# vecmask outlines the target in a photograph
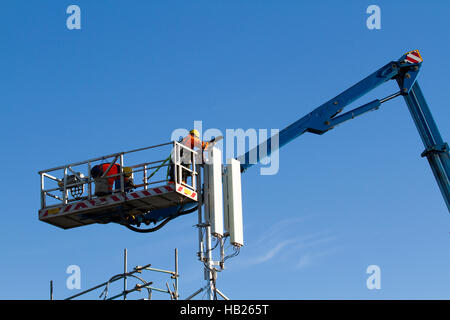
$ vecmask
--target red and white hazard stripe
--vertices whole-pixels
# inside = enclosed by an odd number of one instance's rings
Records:
[[[421,63],[423,60],[418,50],[414,50],[416,51],[412,51],[408,53],[407,53],[405,61],[411,63],[415,64],[416,63]]]
[[[44,218],[48,216],[53,216],[75,212],[90,209],[122,202],[129,200],[133,200],[151,196],[159,195],[170,192],[174,192],[175,188],[169,185],[164,186],[145,190],[135,191],[130,193],[124,194],[119,193],[107,196],[89,200],[86,200],[69,204],[64,207],[59,207],[47,209],[43,209],[39,211],[39,218]]]

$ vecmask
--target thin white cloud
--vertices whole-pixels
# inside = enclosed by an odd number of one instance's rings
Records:
[[[243,265],[250,266],[263,263],[266,263],[276,258],[280,260],[285,260],[287,259],[292,260],[292,258],[299,255],[301,250],[308,248],[318,247],[336,240],[336,237],[330,236],[326,236],[326,232],[319,232],[301,237],[299,237],[282,240],[271,239],[272,246],[267,243],[263,246],[259,245],[257,249],[253,249],[260,252],[264,249],[264,252],[248,258],[245,262],[241,262]],[[317,258],[314,254],[311,258]],[[321,255],[317,255],[318,258]]]
[[[296,268],[299,269],[303,268],[312,264],[312,258],[310,253],[306,253],[299,259],[297,263]]]
[[[287,240],[278,244],[270,250],[265,254],[261,256],[254,259],[254,263],[256,264],[265,262],[270,260],[276,256],[283,248],[292,243],[295,243],[296,240]]]
[[[296,269],[301,269],[312,265],[316,263],[319,258],[333,254],[338,250],[335,249],[331,249],[325,251],[313,253],[309,252],[301,256],[296,265],[295,264]]]
[[[306,219],[303,217],[301,218],[297,218],[287,219],[281,220],[268,229],[257,241],[254,245],[257,245],[262,242],[266,242],[268,239],[272,239],[276,236],[281,232],[291,227],[299,224],[299,223],[304,221]]]
[[[281,220],[269,228],[264,232],[260,238],[251,245],[247,246],[246,251],[255,253],[243,261],[241,260],[239,264],[242,266],[252,266],[263,263],[267,263],[275,259],[282,261],[289,261],[290,266],[294,260],[294,268],[301,268],[310,265],[317,259],[322,256],[324,251],[316,253],[312,252],[305,253],[305,249],[312,248],[316,250],[323,250],[326,245],[335,242],[338,237],[330,235],[329,231],[325,230],[307,234],[305,235],[302,229],[308,226],[304,225],[306,217],[294,218]],[[303,234],[302,236],[292,237],[286,237],[286,235],[294,235]],[[295,264],[296,257],[300,257],[300,260]]]

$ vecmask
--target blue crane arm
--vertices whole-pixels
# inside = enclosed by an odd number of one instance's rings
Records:
[[[399,71],[398,62],[391,62],[381,68],[356,84],[332,99],[323,104],[308,114],[280,131],[277,136],[279,149],[304,133],[309,132],[317,134],[323,134],[337,125],[364,113],[378,108],[382,104],[381,100],[376,100],[338,116],[343,110],[347,106],[365,94],[398,75]],[[242,171],[244,171],[261,160],[261,148],[264,147],[266,151],[263,156],[269,156],[275,150],[272,150],[273,142],[272,144],[273,136],[262,143],[238,158],[240,159]]]
[[[444,142],[436,125],[417,81],[416,81],[407,95],[403,96],[425,147],[425,149],[420,156],[426,157],[433,172],[449,211],[450,211],[450,163],[449,148],[448,144]]]
[[[243,172],[270,154],[306,132],[317,134],[323,134],[337,125],[354,118],[369,111],[376,110],[385,102],[400,95],[404,97],[425,147],[422,157],[427,157],[447,206],[450,212],[450,161],[448,144],[443,141],[419,86],[416,80],[422,63],[422,59],[419,52],[415,50],[407,53],[398,60],[389,63],[332,99],[323,104],[305,116],[290,125],[238,158],[241,162],[241,168]],[[383,99],[376,99],[366,104],[342,114],[343,109],[356,100],[389,80],[396,80],[401,90]]]
[[[370,111],[376,110],[385,102],[399,96],[403,96],[424,144],[426,150],[421,155],[427,158],[445,201],[450,212],[450,164],[449,147],[443,141],[416,79],[421,68],[422,60],[418,51],[411,51],[402,56],[398,61],[392,61],[359,82],[290,125],[238,158],[241,163],[242,172],[261,161],[260,160],[306,132],[317,134],[322,134],[342,123]],[[343,113],[344,108],[356,100],[389,80],[396,80],[400,88],[398,92],[382,99],[376,99],[370,102]],[[194,204],[152,211],[144,216],[156,222],[175,215],[180,211],[189,212]],[[414,59],[410,58],[411,53]]]

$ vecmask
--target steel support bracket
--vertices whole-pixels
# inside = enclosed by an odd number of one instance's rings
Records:
[[[421,157],[425,157],[429,154],[431,154],[444,153],[449,152],[449,147],[447,143],[443,143],[443,144],[433,146],[426,149],[421,153]]]

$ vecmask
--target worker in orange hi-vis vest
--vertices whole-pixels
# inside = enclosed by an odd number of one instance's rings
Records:
[[[189,132],[189,135],[184,138],[181,142],[184,145],[192,149],[197,148],[204,150],[208,148],[208,142],[204,142],[200,140],[199,134],[198,130],[194,129]]]
[[[202,152],[208,148],[208,142],[203,142],[200,137],[198,130],[194,129],[189,132],[190,133],[186,137],[182,139],[180,143],[185,146],[191,149],[201,149]],[[191,152],[183,152],[183,149],[180,151],[181,163],[184,167],[188,167],[191,163]],[[169,183],[173,183],[174,179],[174,167],[173,162],[170,167],[169,177]],[[186,180],[190,173],[186,170],[182,170],[182,182],[186,184]]]

